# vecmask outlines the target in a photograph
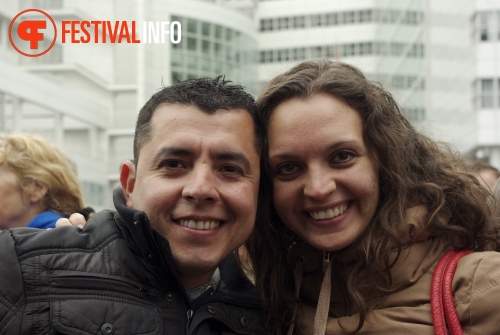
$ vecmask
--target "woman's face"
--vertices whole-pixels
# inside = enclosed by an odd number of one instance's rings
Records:
[[[0,163],[0,231],[5,229],[24,226],[30,222],[32,216],[31,212],[29,196],[23,191],[19,184],[19,180],[10,167],[4,163]]]
[[[366,229],[375,213],[379,197],[378,170],[377,163],[367,150],[363,137],[363,124],[360,115],[342,100],[328,94],[320,93],[304,100],[295,98],[283,102],[272,111],[268,127],[269,147],[269,159],[273,182],[275,207],[284,223],[299,236],[315,248],[325,251],[331,251],[343,249],[355,241]]]

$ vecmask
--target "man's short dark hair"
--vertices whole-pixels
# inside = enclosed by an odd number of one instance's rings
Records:
[[[240,109],[248,112],[251,116],[253,120],[255,132],[255,146],[259,155],[261,156],[265,133],[265,130],[256,123],[256,106],[254,98],[249,94],[245,92],[242,86],[236,85],[222,76],[214,78],[204,78],[190,79],[177,82],[170,86],[163,88],[152,96],[148,102],[142,107],[139,113],[136,125],[135,131],[133,152],[135,165],[138,163],[139,156],[139,152],[143,145],[150,140],[150,121],[154,112],[160,104],[167,103],[178,104],[197,107],[202,111],[208,114],[212,114],[221,109],[227,110],[232,109]]]

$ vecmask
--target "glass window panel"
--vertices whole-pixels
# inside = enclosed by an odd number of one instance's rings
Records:
[[[331,13],[329,15],[328,13],[327,21],[328,19],[327,25],[337,25],[337,13]]]
[[[188,36],[187,41],[188,50],[192,51],[196,51],[197,49],[197,39],[193,37],[189,37]]]
[[[339,26],[340,25],[345,24],[346,18],[346,13],[344,12],[339,12],[337,16]]]
[[[496,20],[495,25],[496,23],[496,36],[497,40],[500,40],[500,11],[497,11]]]
[[[183,64],[183,58],[182,54],[175,52],[173,53],[172,54],[172,65],[175,66],[181,67]]]
[[[211,24],[207,22],[202,22],[202,34],[205,36],[210,36],[211,28]]]
[[[214,44],[215,50],[215,56],[218,57],[222,57],[223,49],[223,47],[221,43],[216,43]]]
[[[211,53],[211,45],[210,41],[204,40],[202,40],[202,51],[204,55],[209,56]]]
[[[211,60],[208,58],[202,58],[201,61],[201,66],[202,70],[206,71],[210,71],[211,67]]]
[[[188,68],[196,70],[198,66],[198,58],[194,56],[187,56],[187,66]]]
[[[183,77],[183,73],[181,72],[177,72],[173,71],[172,74],[172,78],[171,78],[173,83],[178,82],[176,81],[180,81],[184,79]]]
[[[215,64],[215,70],[216,74],[223,74],[223,63],[219,61],[216,61]]]
[[[263,63],[268,63],[270,61],[268,55],[268,51],[261,51],[260,54],[260,62]]]
[[[197,33],[197,23],[199,22],[193,19],[188,18],[187,21],[188,21],[188,25],[187,29],[189,33]]]
[[[481,80],[481,93],[482,97],[481,102],[481,107],[484,108],[493,108],[493,80],[491,79],[485,79]]]
[[[353,23],[354,21],[354,13],[352,12],[346,12],[345,15],[345,20],[347,24]]]
[[[223,38],[223,27],[219,25],[216,25],[215,28],[215,34],[216,38],[221,39]]]
[[[320,24],[320,19],[321,15],[313,15],[310,17],[311,21],[311,26],[314,27],[320,26],[321,22]]]
[[[490,13],[482,13],[479,15],[480,25],[479,23],[480,29],[480,40],[483,41],[488,41],[489,39],[489,19]]]
[[[181,23],[181,26],[183,22],[183,18],[179,16],[173,15],[171,17],[171,21],[177,21]]]
[[[293,17],[293,24],[294,28],[301,28],[305,27],[305,20],[304,16]]]
[[[497,96],[496,98],[497,106],[500,106],[500,79],[498,79],[497,82]]]

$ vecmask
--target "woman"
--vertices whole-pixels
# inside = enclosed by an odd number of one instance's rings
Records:
[[[367,80],[358,69],[342,63],[324,60],[304,62],[270,81],[258,99],[261,120],[268,131],[268,165],[273,187],[273,205],[269,222],[258,222],[248,247],[255,271],[255,279],[270,323],[278,334],[419,334],[434,334],[429,300],[432,274],[438,260],[446,251],[453,249],[474,249],[478,251],[496,249],[496,234],[493,228],[494,220],[488,206],[488,192],[469,174],[464,173],[461,161],[444,146],[440,146],[417,131],[401,114],[391,95],[380,86]],[[454,278],[454,297],[462,327],[475,334],[498,334],[498,300],[489,297],[500,295],[500,255],[494,252],[477,252],[461,259]]]
[[[83,207],[83,199],[78,180],[71,164],[64,154],[54,145],[38,137],[27,134],[1,134],[0,142],[0,230],[17,227],[54,228],[56,220],[72,213],[81,211]]]

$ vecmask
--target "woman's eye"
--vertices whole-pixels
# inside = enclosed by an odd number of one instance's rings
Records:
[[[296,164],[292,163],[285,163],[280,165],[277,167],[276,172],[278,175],[289,175],[299,170],[299,168]]]
[[[332,162],[335,163],[344,163],[349,161],[353,159],[356,155],[356,154],[350,151],[340,151],[333,156]]]

